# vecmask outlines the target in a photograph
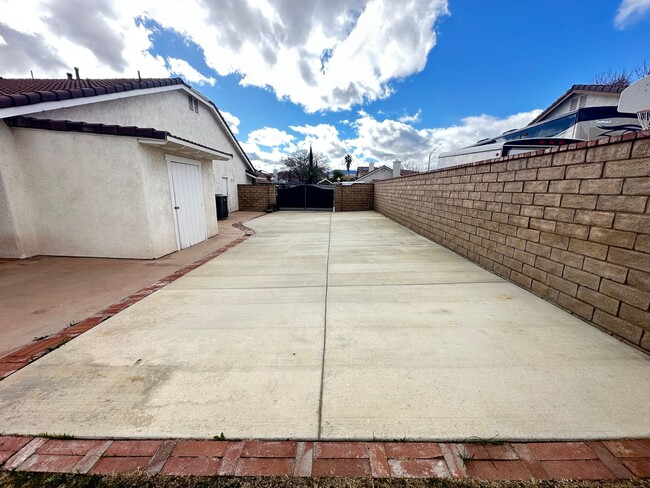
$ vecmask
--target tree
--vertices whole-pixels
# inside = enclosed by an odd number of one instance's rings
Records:
[[[332,176],[330,179],[330,181],[336,182],[337,181],[341,181],[344,179],[345,175],[342,170],[337,170],[339,169],[332,171]]]
[[[304,149],[298,150],[285,158],[283,162],[286,169],[290,176],[289,180],[312,184],[317,182],[326,177],[328,170],[328,160],[326,156],[318,152],[313,153],[311,148],[308,150]]]
[[[350,154],[346,154],[345,158],[344,159],[347,171],[349,172],[352,161],[352,157]]]
[[[628,86],[636,81],[649,75],[650,75],[650,65],[645,60],[642,64],[632,69],[624,69],[619,71],[615,71],[610,69],[601,73],[595,77],[593,82],[596,84],[623,86]]]

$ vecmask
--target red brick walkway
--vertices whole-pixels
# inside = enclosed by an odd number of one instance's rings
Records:
[[[143,472],[182,475],[289,476],[322,476],[419,478],[440,477],[506,480],[553,479],[602,480],[650,478],[650,439],[638,440],[579,442],[479,444],[467,443],[361,442],[241,441],[181,440],[64,440],[19,436],[0,437],[0,467],[5,470],[94,473],[98,474]]]

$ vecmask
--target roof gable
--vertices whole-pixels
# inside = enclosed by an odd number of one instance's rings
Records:
[[[625,85],[608,85],[586,84],[575,84],[548,107],[528,124],[529,126],[542,120],[557,107],[574,94],[579,93],[595,93],[616,95],[621,93],[626,87]]]
[[[210,107],[216,119],[231,140],[250,170],[256,171],[252,163],[215,104],[205,96],[188,85],[180,78],[132,79],[0,79],[0,118],[4,118],[49,110],[54,110],[69,106],[79,105],[156,92],[180,89],[192,94]]]

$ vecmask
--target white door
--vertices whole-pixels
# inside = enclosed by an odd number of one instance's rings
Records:
[[[170,161],[170,175],[173,210],[177,233],[177,241],[180,249],[186,248],[207,239],[206,220],[203,198],[202,179],[199,164],[188,163],[175,161]]]

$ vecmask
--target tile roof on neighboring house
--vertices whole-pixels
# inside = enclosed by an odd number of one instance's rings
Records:
[[[628,85],[614,85],[592,84],[575,84],[556,100],[547,108],[527,125],[531,125],[541,120],[558,106],[571,95],[574,93],[590,92],[616,95],[621,93]]]
[[[232,154],[180,137],[174,135],[166,131],[157,130],[153,128],[144,128],[133,126],[125,126],[77,121],[49,119],[42,119],[33,117],[17,116],[4,119],[9,127],[69,132],[86,133],[104,135],[112,135],[152,139],[164,141],[187,143],[193,146],[211,151],[232,158]]]
[[[183,84],[185,83],[179,78],[147,79],[95,79],[91,80],[63,79],[0,79],[0,108],[4,108],[28,105],[46,102],[52,102],[77,98],[82,98],[136,90]]]

